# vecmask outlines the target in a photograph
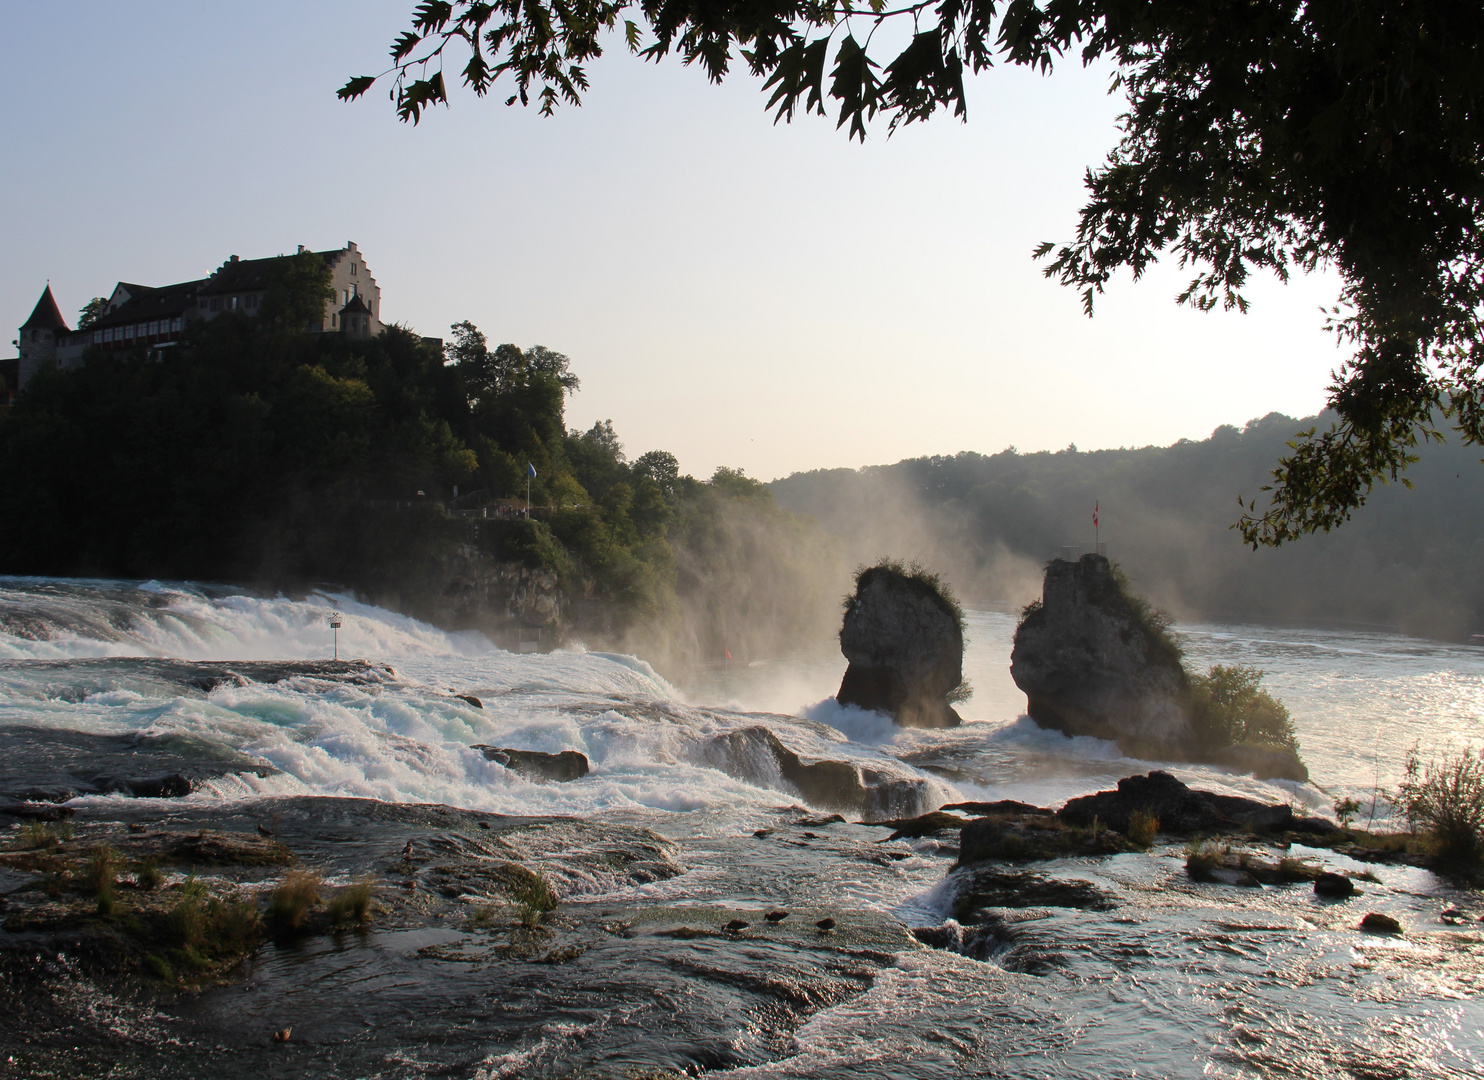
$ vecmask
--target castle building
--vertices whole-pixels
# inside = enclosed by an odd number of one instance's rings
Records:
[[[229,311],[256,316],[272,283],[274,265],[282,256],[244,261],[234,254],[208,278],[157,287],[119,281],[98,316],[86,327],[69,330],[48,284],[27,322],[20,328],[17,343],[19,354],[14,390],[21,388],[41,369],[80,367],[85,349],[167,348],[177,343],[189,322],[211,319]],[[326,302],[322,317],[311,321],[306,330],[312,333],[341,333],[354,338],[374,338],[384,326],[380,319],[380,290],[355,242],[348,242],[344,248],[317,253],[330,269],[334,297]]]

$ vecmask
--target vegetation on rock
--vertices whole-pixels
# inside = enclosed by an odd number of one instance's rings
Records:
[[[1213,749],[1246,744],[1296,751],[1297,741],[1291,718],[1285,706],[1260,686],[1264,673],[1255,667],[1213,665],[1206,674],[1189,673],[1190,704],[1197,736],[1203,748]]]

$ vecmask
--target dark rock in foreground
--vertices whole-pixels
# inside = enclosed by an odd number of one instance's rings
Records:
[[[962,721],[947,699],[962,682],[963,637],[958,614],[947,600],[929,584],[888,566],[870,567],[858,577],[856,594],[849,600],[840,635],[840,646],[849,664],[836,697],[840,704],[887,713],[903,726],[936,728],[956,726]]]
[[[578,779],[588,774],[590,770],[589,762],[585,755],[576,751],[564,751],[556,753],[493,747],[481,744],[471,747],[482,752],[486,759],[496,762],[517,773],[530,778],[563,782]]]
[[[1347,898],[1355,894],[1356,890],[1350,877],[1346,875],[1332,872],[1325,872],[1319,874],[1314,881],[1314,892],[1318,895],[1333,898]]]
[[[1403,929],[1398,920],[1391,916],[1381,913],[1372,912],[1365,915],[1360,922],[1360,928],[1369,932],[1396,935],[1400,935]]]
[[[1320,819],[1296,818],[1290,806],[1263,803],[1255,800],[1194,790],[1164,771],[1153,771],[1146,775],[1126,777],[1118,782],[1118,789],[1070,800],[1058,813],[1058,818],[1069,824],[1088,827],[1096,817],[1102,824],[1121,832],[1128,830],[1131,813],[1141,811],[1158,818],[1160,832],[1183,834],[1212,834],[1245,830],[1274,831],[1291,830],[1330,833],[1339,832],[1335,826]]]
[[[899,777],[851,762],[828,760],[807,762],[783,744],[773,732],[759,725],[735,730],[714,738],[705,756],[714,765],[730,775],[764,786],[776,786],[780,779],[812,805],[846,810],[870,818],[894,817],[922,812],[926,783],[921,779]]]
[[[965,865],[988,860],[1026,861],[1078,856],[1102,856],[1143,849],[1118,831],[1111,828],[1069,825],[1055,817],[1038,814],[989,816],[965,824],[960,833],[959,864]]]
[[[1009,872],[987,867],[977,867],[961,873],[954,908],[955,919],[964,924],[974,923],[984,909],[1055,907],[1100,911],[1111,910],[1117,906],[1110,892],[1082,879],[1059,879],[1032,872],[1017,871]]]
[[[1012,679],[1027,696],[1029,716],[1041,726],[1071,734],[1115,740],[1125,752],[1162,755],[1183,754],[1192,746],[1192,728],[1184,706],[1188,682],[1177,653],[1170,649],[1123,593],[1106,557],[1090,554],[1075,562],[1056,560],[1047,566],[1041,604],[1017,628],[1011,662]]]

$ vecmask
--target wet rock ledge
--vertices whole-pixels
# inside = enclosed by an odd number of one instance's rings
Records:
[[[891,916],[799,903],[784,894],[769,909],[669,905],[641,891],[683,872],[680,847],[649,829],[602,821],[509,817],[444,807],[301,796],[206,807],[180,802],[126,801],[57,811],[55,820],[0,818],[0,1076],[202,1077],[413,1075],[387,1066],[412,1055],[419,1075],[463,1075],[492,1056],[522,1062],[519,1075],[691,1075],[711,1069],[764,1064],[789,1054],[792,1033],[814,1013],[864,992],[898,952],[922,947]],[[553,1025],[587,1032],[581,1040],[545,1040]],[[827,856],[801,841],[793,861]],[[740,849],[762,847],[749,836],[735,841]]]

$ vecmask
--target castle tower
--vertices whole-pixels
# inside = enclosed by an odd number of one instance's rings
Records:
[[[368,339],[373,336],[371,325],[373,318],[371,310],[358,292],[338,312],[338,325],[343,336],[350,339]]]
[[[48,284],[29,318],[20,328],[18,341],[19,355],[17,389],[23,389],[34,374],[42,369],[55,367],[58,337],[69,332]]]

